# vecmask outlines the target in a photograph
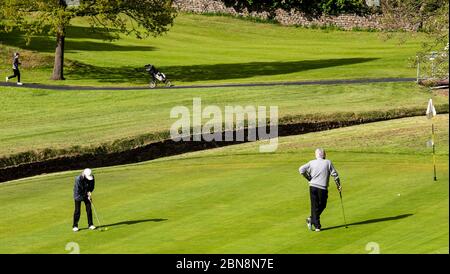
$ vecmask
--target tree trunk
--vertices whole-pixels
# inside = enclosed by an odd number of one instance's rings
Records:
[[[63,72],[64,64],[64,53],[65,35],[63,34],[58,33],[57,36],[56,42],[57,42],[55,53],[55,59],[54,63],[53,74],[51,78],[53,80],[65,80]]]

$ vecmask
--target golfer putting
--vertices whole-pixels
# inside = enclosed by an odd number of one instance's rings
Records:
[[[78,224],[80,217],[81,202],[83,201],[85,205],[88,221],[88,228],[91,230],[97,229],[96,228],[93,223],[92,212],[91,206],[92,200],[91,195],[94,189],[95,185],[95,180],[91,169],[85,168],[81,174],[75,178],[75,182],[74,186],[73,195],[75,203],[75,209],[73,217],[73,231],[75,232],[79,231]]]
[[[340,184],[339,176],[331,161],[326,159],[326,152],[321,148],[317,148],[315,151],[315,155],[316,159],[309,162],[299,168],[299,172],[308,180],[310,188],[311,214],[306,220],[308,229],[313,230],[313,225],[317,233],[321,230],[320,216],[326,207],[328,196],[329,177],[333,176],[339,192],[341,193],[342,188]]]

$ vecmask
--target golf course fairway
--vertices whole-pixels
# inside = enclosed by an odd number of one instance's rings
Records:
[[[88,230],[83,204],[79,233],[71,231],[73,206],[72,193],[74,178],[81,170],[39,176],[0,184],[0,253],[69,253],[68,243],[76,243],[80,253],[359,253],[449,253],[448,115],[439,115],[433,119],[436,127],[437,181],[433,181],[431,148],[426,148],[426,142],[430,137],[431,122],[425,116],[380,122],[296,136],[280,138],[278,150],[273,153],[259,153],[258,148],[262,141],[175,156],[137,164],[94,169],[97,184],[93,194],[94,203],[102,225],[109,228],[104,232]],[[304,219],[309,216],[309,197],[307,181],[298,174],[298,167],[313,158],[315,148],[320,146],[324,148],[340,174],[343,188],[343,200],[348,228],[344,224],[339,196],[334,183],[330,182],[328,205],[321,218],[323,229],[320,233],[307,230]]]

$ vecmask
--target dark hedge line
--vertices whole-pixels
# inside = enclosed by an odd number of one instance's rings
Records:
[[[352,112],[342,112],[329,115],[324,115],[310,114],[306,115],[286,116],[279,119],[279,136],[283,136],[299,134],[320,130],[323,128],[328,129],[348,125],[359,124],[415,116],[425,115],[423,108],[399,108],[386,111]],[[6,156],[0,158],[0,169],[28,163],[40,162],[63,157],[72,157],[84,155],[105,155],[132,150],[160,142],[165,142],[170,141],[170,131],[161,132],[141,135],[131,138],[120,139],[109,143],[103,143],[97,146],[90,146],[84,147],[78,146],[62,149],[47,148],[42,150],[33,150]],[[437,112],[441,114],[449,112],[449,104],[437,105],[436,108]]]
[[[256,11],[257,12],[268,12],[270,17],[274,18],[276,9],[282,9],[287,11],[296,10],[304,13],[307,15],[314,17],[324,14],[330,15],[353,14],[363,15],[375,11],[373,8],[368,7],[365,0],[336,0],[338,1],[322,0],[266,0],[257,1],[251,0],[220,0],[228,7],[232,7],[239,12],[246,10],[250,12]]]

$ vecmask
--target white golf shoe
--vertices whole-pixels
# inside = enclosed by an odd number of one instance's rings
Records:
[[[93,225],[92,225],[90,226],[89,227],[90,230],[94,230],[97,228]]]
[[[318,228],[317,229],[316,227],[315,232],[320,232],[322,230]]]
[[[73,232],[75,232],[79,231],[78,227],[73,227],[72,231],[73,229]]]
[[[9,80],[9,77],[6,77],[6,82],[10,81]]]
[[[17,85],[22,86],[23,84],[24,83],[18,82],[17,81]]]

